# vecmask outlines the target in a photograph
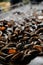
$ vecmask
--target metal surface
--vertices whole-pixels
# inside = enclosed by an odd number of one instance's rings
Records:
[[[30,64],[27,65],[43,65],[43,57],[37,57],[31,61]]]

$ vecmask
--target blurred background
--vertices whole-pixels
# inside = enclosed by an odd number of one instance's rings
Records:
[[[26,4],[30,3],[33,4],[40,4],[43,0],[0,0],[0,11],[3,11],[1,10],[6,11],[9,9],[10,5],[11,6],[21,2],[21,3]]]

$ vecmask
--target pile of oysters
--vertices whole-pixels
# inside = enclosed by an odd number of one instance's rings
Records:
[[[36,15],[38,16],[33,16],[29,18],[24,18],[24,21],[20,23],[16,22],[12,20],[9,21],[5,20],[1,20],[0,23],[0,65],[24,65],[28,64],[31,60],[38,56],[43,56],[43,17],[41,14],[40,16]]]

